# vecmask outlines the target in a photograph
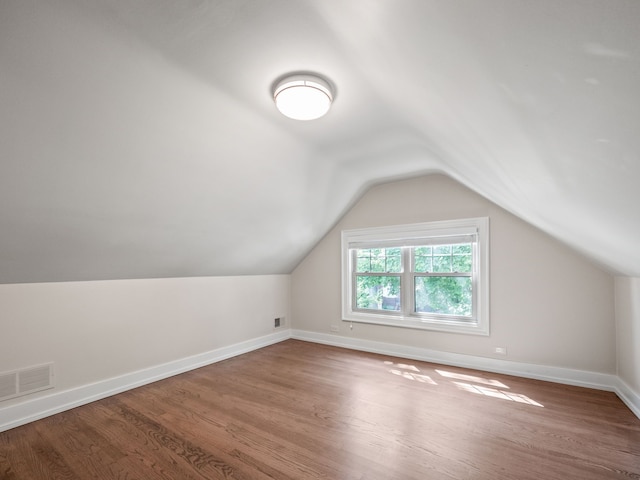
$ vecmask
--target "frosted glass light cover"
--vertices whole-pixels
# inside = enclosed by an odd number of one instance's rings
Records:
[[[332,95],[328,83],[319,78],[311,76],[303,76],[297,75],[285,79],[279,83],[274,92],[274,100],[279,111],[284,115],[290,118],[298,120],[311,120],[319,118],[327,113],[332,103]]]

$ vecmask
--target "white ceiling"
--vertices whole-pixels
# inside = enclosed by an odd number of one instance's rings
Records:
[[[379,181],[441,171],[618,273],[640,277],[640,2],[633,0],[436,0],[1,0],[0,5],[0,283],[290,272],[367,187]],[[282,74],[297,71],[319,72],[338,87],[334,106],[326,117],[312,122],[295,122],[277,113],[270,96],[271,84]]]

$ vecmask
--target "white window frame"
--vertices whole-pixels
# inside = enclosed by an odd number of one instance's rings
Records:
[[[408,328],[489,336],[489,217],[474,218],[401,225],[355,229],[342,231],[342,321],[387,325]],[[415,310],[413,303],[413,277],[417,276],[408,267],[408,258],[404,259],[405,269],[401,276],[402,291],[402,301],[406,306],[403,312],[354,309],[355,299],[353,276],[354,256],[351,252],[356,248],[393,247],[407,247],[436,242],[446,243],[448,238],[459,240],[462,236],[472,238],[473,252],[472,285],[473,296],[472,317],[464,319],[443,315],[424,313],[410,313]]]

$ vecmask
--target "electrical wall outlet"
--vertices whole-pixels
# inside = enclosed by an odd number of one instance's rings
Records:
[[[501,355],[507,355],[507,348],[505,347],[495,347],[495,353]]]
[[[285,319],[282,317],[278,317],[274,319],[274,328],[277,328],[282,327],[280,326],[284,324],[283,320]]]

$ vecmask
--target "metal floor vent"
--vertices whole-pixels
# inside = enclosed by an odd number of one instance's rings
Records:
[[[48,389],[53,387],[53,363],[36,366],[10,372],[0,373],[0,401]]]

